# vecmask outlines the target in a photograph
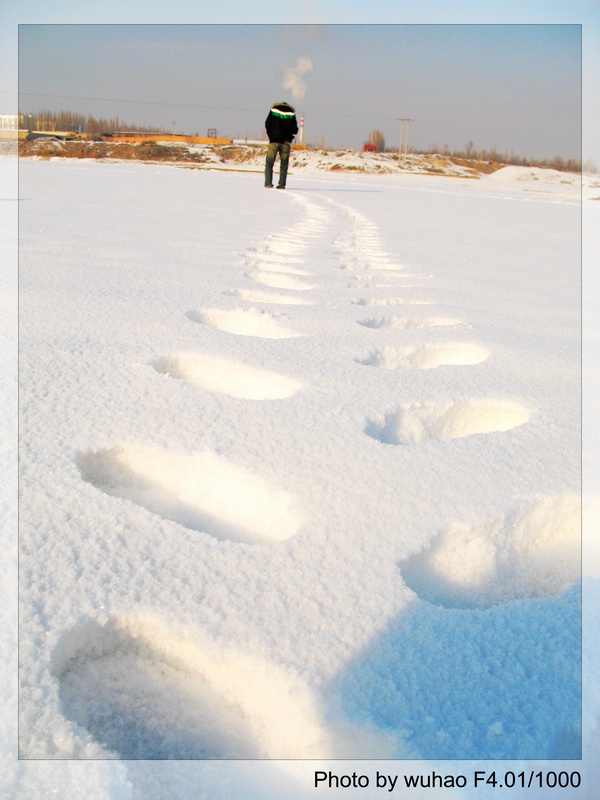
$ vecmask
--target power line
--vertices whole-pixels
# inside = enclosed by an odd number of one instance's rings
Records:
[[[19,97],[35,97],[71,100],[82,100],[113,103],[127,103],[168,107],[230,111],[262,113],[265,109],[224,106],[218,106],[198,104],[176,103],[166,101],[112,98],[44,93],[26,92],[19,92]],[[364,119],[372,119],[377,114],[343,114],[332,112],[321,112],[308,109],[305,113],[315,116]],[[395,118],[387,117],[380,117],[385,120],[391,120]]]

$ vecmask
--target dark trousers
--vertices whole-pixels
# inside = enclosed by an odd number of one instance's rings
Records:
[[[287,175],[290,153],[290,143],[277,143],[273,142],[268,145],[265,166],[265,186],[271,186],[273,183],[273,169],[277,154],[279,154],[280,160],[280,169],[278,186],[285,187]]]

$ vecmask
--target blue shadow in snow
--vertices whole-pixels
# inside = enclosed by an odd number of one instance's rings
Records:
[[[324,689],[340,699],[346,717],[400,732],[418,758],[437,760],[454,759],[581,759],[581,586],[576,586],[563,594],[543,600],[516,601],[487,609],[463,610],[439,607],[418,599],[403,613]]]

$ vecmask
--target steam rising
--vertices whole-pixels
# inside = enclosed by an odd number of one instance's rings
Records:
[[[295,100],[302,100],[305,96],[307,87],[303,77],[313,71],[313,65],[312,60],[308,57],[300,57],[297,61],[295,67],[287,69],[282,84],[284,89],[290,90]]]

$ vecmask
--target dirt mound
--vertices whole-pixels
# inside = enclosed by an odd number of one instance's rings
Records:
[[[264,157],[265,147],[249,145],[217,145],[212,147],[213,152],[223,161],[232,161],[236,163],[243,163],[254,160],[258,154]]]
[[[211,160],[207,154],[200,150],[193,150],[183,146],[161,144],[153,140],[146,140],[139,143],[92,141],[61,141],[49,138],[40,138],[30,141],[24,141],[19,144],[19,156],[24,157],[50,158],[54,157],[88,159],[112,159],[167,162],[204,163]]]
[[[121,160],[134,160],[146,163],[167,163],[190,168],[211,168],[247,171],[262,171],[264,162],[265,146],[239,143],[201,145],[160,142],[151,138],[137,142],[71,140],[65,141],[45,137],[19,143],[19,156],[39,159],[64,158]],[[406,172],[416,174],[439,175],[454,177],[477,178],[496,171],[502,164],[463,160],[438,154],[420,155],[411,153],[400,161],[395,153],[365,153],[348,150],[308,150],[293,150],[290,165],[295,170],[347,172],[371,174]]]

